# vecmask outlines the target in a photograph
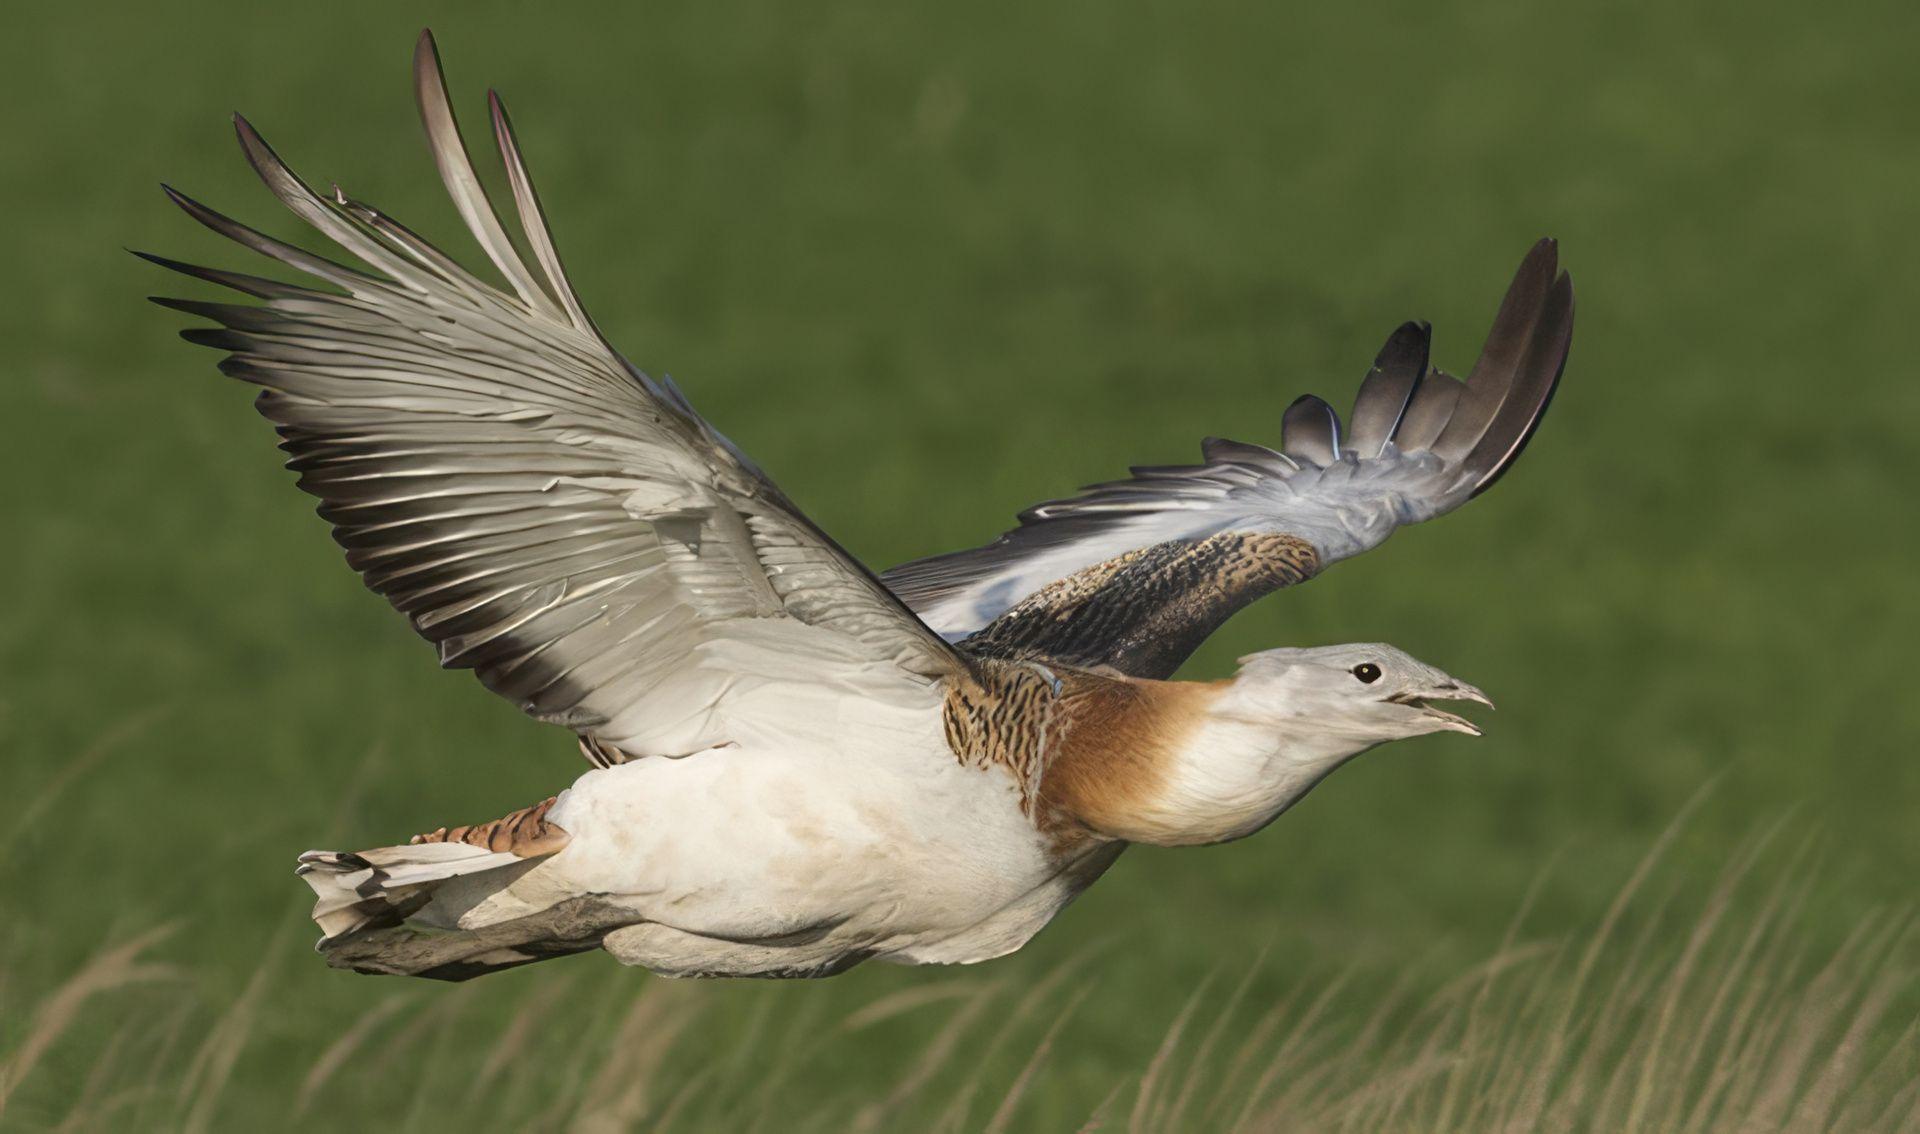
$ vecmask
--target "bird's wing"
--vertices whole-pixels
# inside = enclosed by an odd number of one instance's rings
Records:
[[[571,727],[598,756],[686,752],[726,740],[768,685],[852,688],[864,695],[873,682],[925,686],[968,665],[701,418],[671,383],[655,383],[607,346],[567,282],[501,103],[490,94],[490,118],[532,263],[521,258],[480,184],[455,125],[432,39],[423,34],[414,59],[419,104],[438,169],[466,224],[511,287],[511,294],[481,280],[395,221],[337,191],[323,197],[297,178],[243,119],[235,119],[245,156],[283,204],[372,270],[352,269],[277,241],[173,192],[173,200],[208,228],[331,286],[305,287],[150,257],[168,267],[257,297],[252,306],[167,299],[158,302],[223,324],[182,334],[229,352],[220,369],[264,388],[257,400],[354,569],[437,647],[442,666],[474,669],[482,683],[538,719]]]
[[[1018,526],[987,545],[911,562],[882,574],[883,581],[937,631],[979,655],[1036,657],[1164,679],[1227,617],[1254,599],[1379,544],[1398,527],[1445,514],[1494,484],[1532,436],[1558,383],[1570,347],[1574,297],[1569,276],[1558,271],[1556,243],[1542,239],[1520,264],[1477,362],[1464,382],[1429,366],[1430,327],[1410,322],[1393,332],[1363,383],[1347,425],[1317,396],[1300,397],[1283,414],[1281,450],[1216,438],[1203,442],[1204,465],[1134,468],[1130,479],[1092,486],[1077,497],[1040,504],[1020,514]]]

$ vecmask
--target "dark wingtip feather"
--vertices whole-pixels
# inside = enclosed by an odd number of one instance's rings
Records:
[[[505,230],[472,164],[449,98],[437,45],[430,31],[424,28],[417,42],[413,60],[413,78],[416,101],[434,160],[449,194],[469,230],[524,304],[545,316],[566,318],[531,272]]]
[[[162,184],[161,188],[171,202],[203,225],[222,235],[231,235],[230,231],[244,226],[169,185]]]
[[[1575,311],[1574,292],[1570,273],[1562,272],[1555,278],[1514,386],[1514,392],[1464,464],[1479,476],[1471,495],[1485,492],[1509,470],[1534,436],[1558,388],[1570,351]]]
[[[389,286],[380,280],[356,269],[345,266],[272,238],[206,206],[163,183],[162,189],[174,204],[203,226],[254,251],[349,291],[361,288],[381,289]],[[304,193],[305,187],[293,179],[286,183]],[[286,288],[271,281],[259,281],[275,288]],[[217,282],[225,282],[210,275],[202,275]],[[313,220],[310,214],[302,213],[303,219]],[[199,275],[208,270],[187,273]]]
[[[319,294],[309,289],[254,275],[192,264],[137,250],[128,250],[141,259],[178,273],[235,290],[262,299],[286,298]]]
[[[266,171],[262,169],[262,158],[270,159],[274,164],[281,164],[277,156],[258,131],[242,113],[235,111],[230,118],[236,135],[250,163],[261,176],[266,176]]]
[[[1350,421],[1350,437],[1346,445],[1363,458],[1377,456],[1392,437],[1407,409],[1427,368],[1431,341],[1431,327],[1428,323],[1409,321],[1395,330],[1381,349],[1356,398]]]
[[[245,340],[224,327],[192,327],[183,329],[179,333],[180,338],[195,345],[205,346],[230,352],[237,352],[246,348]]]
[[[1282,452],[1289,457],[1308,461],[1323,467],[1337,461],[1339,449],[1339,417],[1328,403],[1315,395],[1303,395],[1292,403],[1284,413],[1282,421]]]
[[[1440,435],[1432,442],[1431,449],[1445,460],[1460,461],[1477,448],[1514,392],[1514,386],[1523,376],[1523,369],[1537,329],[1544,317],[1557,274],[1557,241],[1545,237],[1534,244],[1520,264],[1498,310],[1480,354],[1466,381],[1466,387]]]
[[[147,301],[161,307],[195,315],[208,317],[207,309],[219,306],[201,301],[158,295],[148,295]]]
[[[416,39],[412,62],[416,87],[424,80],[424,72],[430,70],[436,78],[444,72],[436,40],[430,28],[423,28]]]
[[[505,167],[524,237],[545,277],[546,286],[565,310],[567,319],[579,330],[597,338],[601,337],[585,311],[568,279],[504,102],[495,89],[489,88],[487,94],[489,117],[496,146]]]
[[[276,194],[285,197],[282,189],[298,183],[298,179],[262,136],[243,115],[236,112],[231,120],[244,154],[256,173]],[[306,190],[305,184],[299,184],[299,189]]]
[[[1459,401],[1465,388],[1460,380],[1429,365],[1395,430],[1392,440],[1402,452],[1418,452],[1429,448],[1441,433]]]
[[[1208,464],[1240,463],[1264,467],[1278,463],[1291,468],[1291,462],[1286,461],[1281,454],[1267,447],[1220,437],[1208,437],[1203,439],[1201,447],[1203,458]]]
[[[171,202],[196,221],[214,232],[242,243],[246,243],[241,235],[247,227],[164,183],[161,188]]]

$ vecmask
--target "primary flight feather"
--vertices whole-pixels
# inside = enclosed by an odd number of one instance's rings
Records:
[[[1376,545],[1395,529],[1454,509],[1502,476],[1534,431],[1558,381],[1571,340],[1572,286],[1545,240],[1522,262],[1478,361],[1463,382],[1431,367],[1424,323],[1396,330],[1365,380],[1348,424],[1319,398],[1302,397],[1283,414],[1281,448],[1209,439],[1201,466],[1150,469],[1032,509],[993,544],[910,563],[877,578],[814,524],[670,383],[654,381],[610,348],[568,280],[502,103],[489,92],[488,129],[505,165],[512,212],[497,212],[461,141],[430,34],[415,49],[416,92],[434,159],[456,209],[507,287],[490,284],[370,205],[302,182],[243,118],[235,121],[245,157],[280,201],[362,265],[353,268],[275,240],[168,189],[173,201],[208,228],[318,281],[311,287],[148,256],[158,264],[254,297],[256,304],[158,299],[220,325],[183,334],[227,352],[222,371],[263,388],[257,400],[354,569],[456,667],[537,719],[571,729],[593,768],[559,795],[491,822],[436,829],[400,846],[300,856],[330,964],[454,980],[590,948],[668,974],[819,976],[874,958],[907,963],[973,962],[1016,950],[1134,842],[1174,845],[1220,842],[1257,831],[1352,755],[1392,739],[1475,726],[1432,701],[1486,699],[1479,691],[1384,644],[1272,650],[1244,658],[1232,680],[1204,683],[1165,680],[1212,630],[1245,603]]]

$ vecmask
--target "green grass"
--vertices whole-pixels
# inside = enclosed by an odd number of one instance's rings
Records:
[[[470,1124],[513,1130],[929,1131],[1127,1129],[1129,1133],[1496,1130],[1500,1131],[1897,1132],[1920,1128],[1920,1044],[1894,1007],[1914,978],[1910,916],[1869,916],[1832,953],[1810,953],[1796,920],[1817,880],[1799,856],[1778,853],[1779,823],[1746,842],[1699,904],[1673,901],[1673,880],[1657,868],[1678,823],[1658,841],[1597,923],[1574,933],[1536,935],[1524,905],[1493,954],[1424,994],[1414,988],[1444,974],[1426,967],[1407,974],[1384,994],[1356,993],[1353,968],[1327,980],[1296,980],[1277,998],[1258,995],[1266,960],[1216,968],[1165,1023],[1149,1057],[1091,1068],[1075,1057],[1073,1027],[1113,989],[1100,946],[1085,947],[1029,980],[978,974],[930,977],[836,1015],[821,998],[794,1005],[764,984],[747,993],[743,1016],[696,983],[550,979],[523,991],[505,1020],[487,1019],[473,989],[393,989],[318,1050],[280,1104],[294,1124],[360,1129]],[[152,960],[164,928],[100,953],[37,1005],[22,1039],[0,1054],[0,1111],[83,1015],[110,1021],[81,1091],[32,1115],[58,1130],[205,1129],[226,1112],[238,1068],[252,1065],[280,972],[263,966],[230,1003],[200,1008],[167,984],[177,974]],[[854,1075],[845,1064],[847,1048],[875,1049]]]
[[[162,179],[283,237],[298,231],[244,169],[224,117],[239,107],[309,179],[338,181],[472,260],[418,138],[405,70],[414,32],[432,23],[469,116],[489,82],[508,96],[576,283],[608,335],[645,369],[668,372],[824,526],[875,566],[984,539],[1021,506],[1134,464],[1187,460],[1209,432],[1274,442],[1285,403],[1308,389],[1344,403],[1384,335],[1403,318],[1432,319],[1442,366],[1469,364],[1514,262],[1536,236],[1558,235],[1581,308],[1566,384],[1526,459],[1486,500],[1243,614],[1203,649],[1188,674],[1222,676],[1239,653],[1279,644],[1386,639],[1489,690],[1502,705],[1487,738],[1398,745],[1356,762],[1258,839],[1208,851],[1135,851],[1021,955],[961,974],[868,967],[828,983],[675,988],[680,1049],[725,1058],[755,1026],[818,1048],[781,1105],[817,1114],[886,1090],[937,1024],[807,1033],[880,998],[959,978],[1025,989],[1075,956],[1096,989],[1067,1021],[1022,1113],[1073,1125],[1154,1056],[1169,1023],[1206,974],[1254,971],[1249,1006],[1350,973],[1352,1028],[1403,973],[1418,1004],[1498,944],[1536,879],[1530,923],[1556,935],[1592,924],[1682,799],[1720,778],[1664,859],[1678,889],[1699,897],[1755,826],[1786,816],[1822,837],[1816,881],[1791,925],[1799,948],[1826,957],[1920,876],[1920,701],[1910,693],[1920,452],[1910,330],[1920,291],[1913,10],[1887,2],[1816,17],[1800,5],[1589,5],[1528,14],[1498,6],[1004,5],[716,3],[532,10],[520,5],[134,6],[11,12],[0,55],[8,264],[0,288],[5,554],[0,560],[0,792],[18,816],[0,844],[0,1051],[31,1035],[32,1007],[102,948],[178,922],[152,953],[184,976],[186,1046],[264,971],[246,1040],[206,1124],[243,1130],[280,1117],[334,1038],[393,996],[491,1035],[527,1003],[643,993],[647,978],[587,957],[443,990],[341,976],[313,959],[292,855],[500,813],[556,790],[581,768],[567,737],[531,724],[432,657],[344,568],[240,389],[140,296],[179,287],[120,248],[242,264],[159,196]],[[117,1024],[89,1008],[43,1057],[0,1123],[53,1124],[99,1063]],[[392,1049],[380,1075],[448,1085],[466,1069],[458,1031]],[[524,1053],[525,1091],[559,1091],[582,1057],[563,1037]],[[1909,981],[1892,1016],[1920,1007]]]

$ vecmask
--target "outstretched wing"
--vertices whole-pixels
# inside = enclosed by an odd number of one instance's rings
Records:
[[[1408,322],[1391,335],[1362,386],[1347,427],[1321,398],[1302,396],[1284,412],[1281,450],[1216,438],[1204,441],[1202,466],[1134,468],[1130,479],[1093,486],[1077,497],[1040,504],[1019,515],[1019,526],[984,546],[918,560],[884,573],[882,579],[932,627],[976,655],[1045,657],[1081,666],[1109,666],[1135,676],[1166,678],[1225,619],[1250,601],[1381,543],[1398,527],[1443,515],[1489,487],[1509,468],[1536,429],[1559,380],[1570,345],[1574,305],[1570,276],[1558,271],[1556,244],[1542,239],[1520,264],[1480,356],[1464,383],[1429,366],[1430,327]]]
[[[265,183],[292,211],[373,270],[362,271],[292,248],[168,190],[186,213],[230,239],[330,285],[310,288],[151,257],[160,264],[259,298],[257,306],[159,298],[158,302],[223,324],[183,336],[228,351],[222,371],[265,388],[255,404],[277,427],[302,489],[316,496],[351,566],[438,648],[442,666],[474,669],[483,683],[536,718],[575,729],[597,757],[684,752],[735,738],[778,688],[787,709],[811,696],[828,709],[800,715],[831,729],[835,693],[923,687],[967,665],[704,421],[672,385],[653,382],[607,346],[567,282],[501,102],[490,94],[490,117],[533,266],[520,257],[474,172],[454,121],[432,39],[423,33],[414,58],[417,95],[434,156],[459,213],[513,291],[490,286],[390,218],[338,192],[322,197],[293,174],[244,119],[235,119],[242,148]]]

